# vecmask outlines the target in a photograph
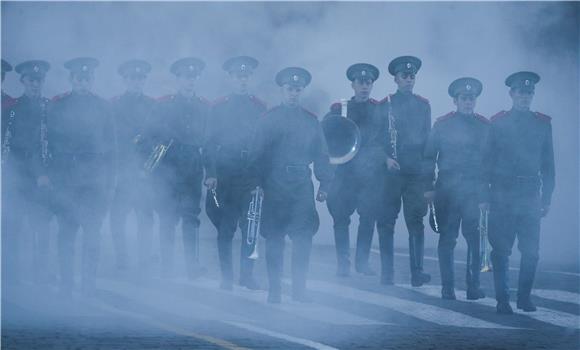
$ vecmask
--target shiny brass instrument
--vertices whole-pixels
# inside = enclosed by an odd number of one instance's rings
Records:
[[[247,233],[247,237],[246,242],[249,246],[253,246],[253,250],[248,258],[255,260],[259,258],[258,251],[258,241],[260,230],[262,208],[263,198],[263,193],[260,187],[256,187],[252,195],[252,199],[250,203],[247,215],[248,224]]]
[[[212,188],[211,191],[213,197],[213,201],[214,201],[216,207],[218,208],[220,207],[217,197],[217,192],[215,188]]]
[[[430,203],[428,207],[429,207],[429,222],[431,227],[434,232],[439,233],[441,232],[439,230],[440,228],[438,221],[435,207],[434,203]]]
[[[397,138],[398,132],[397,134],[396,124],[394,116],[392,112],[392,101],[390,95],[387,100],[388,106],[388,130],[390,142],[392,150],[392,158],[397,161]]]
[[[488,272],[492,271],[490,256],[491,249],[488,238],[488,215],[489,211],[487,210],[480,209],[479,227],[480,237],[480,272]]]
[[[347,118],[347,112],[348,100],[342,98],[341,103],[341,115],[331,115],[325,118],[321,124],[328,146],[329,156],[331,164],[343,164],[353,159],[360,149],[360,144],[361,140],[359,128],[353,121]]]
[[[153,149],[153,150],[144,164],[144,168],[146,172],[151,173],[157,168],[165,156],[167,152],[174,142],[172,138],[167,145],[162,144],[157,144]]]
[[[12,137],[12,125],[14,121],[15,115],[15,111],[11,109],[9,117],[8,122],[2,143],[2,164],[4,164],[10,152],[10,145]]]
[[[41,105],[41,109],[42,113],[41,118],[40,132],[41,154],[41,158],[43,166],[47,167],[49,160],[50,156],[48,146],[48,132],[47,128],[46,107],[46,103],[42,101]]]

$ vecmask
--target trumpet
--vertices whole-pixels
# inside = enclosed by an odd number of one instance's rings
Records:
[[[221,207],[220,206],[217,198],[217,192],[215,188],[212,188],[211,191],[214,203],[217,208]]]
[[[5,133],[3,136],[4,137],[2,143],[1,151],[2,157],[2,164],[4,164],[10,152],[11,147],[12,131],[12,125],[14,121],[15,117],[15,113],[13,109],[10,112],[8,121]]]
[[[246,242],[249,246],[253,246],[253,250],[248,258],[255,260],[259,258],[258,251],[258,241],[260,230],[262,207],[263,199],[263,195],[262,191],[258,185],[255,190],[250,203],[247,215],[248,224],[247,233],[247,237]]]
[[[492,271],[490,256],[490,247],[488,239],[488,215],[489,211],[487,210],[480,209],[479,225],[480,239],[480,272],[488,272]]]
[[[152,173],[159,165],[165,156],[167,152],[174,142],[172,138],[167,145],[162,144],[157,144],[153,149],[153,150],[144,164],[144,168],[148,173]]]

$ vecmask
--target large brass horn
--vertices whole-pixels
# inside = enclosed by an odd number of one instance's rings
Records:
[[[351,120],[347,118],[347,104],[348,100],[341,99],[341,114],[333,114],[326,117],[321,124],[327,142],[331,164],[343,164],[353,159],[359,150],[360,146],[360,132],[358,126]]]

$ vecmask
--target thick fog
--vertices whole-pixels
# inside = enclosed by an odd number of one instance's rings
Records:
[[[535,71],[541,76],[531,109],[552,116],[556,170],[556,185],[550,214],[542,222],[541,259],[576,265],[579,251],[579,27],[580,4],[574,2],[560,3],[475,3],[430,2],[426,3],[330,2],[215,3],[87,2],[8,2],[2,1],[2,57],[14,65],[29,59],[45,59],[53,65],[46,77],[44,95],[50,97],[69,90],[68,73],[62,64],[72,57],[91,56],[99,59],[94,89],[97,94],[109,98],[123,93],[125,87],[116,69],[123,61],[134,58],[146,59],[153,67],[145,88],[146,94],[156,97],[176,92],[175,78],[168,70],[172,62],[186,56],[197,56],[208,64],[197,83],[197,94],[212,100],[231,92],[227,76],[221,67],[226,58],[237,55],[250,55],[261,61],[253,77],[251,91],[272,106],[280,102],[279,90],[274,81],[275,73],[286,66],[302,66],[312,73],[312,84],[304,90],[303,105],[321,117],[336,100],[352,96],[350,83],[345,76],[346,67],[357,62],[367,62],[375,65],[382,71],[371,95],[378,100],[395,91],[395,85],[386,68],[390,60],[401,55],[412,55],[422,58],[423,65],[417,76],[415,92],[431,101],[433,121],[455,108],[447,92],[448,83],[459,77],[472,76],[483,81],[483,92],[477,102],[476,112],[489,117],[512,106],[504,80],[511,73],[523,70]],[[325,204],[317,204],[322,223],[314,243],[333,244],[332,221]],[[12,72],[7,74],[2,90],[15,97],[23,93],[17,75]],[[396,246],[406,247],[408,235],[400,214],[396,232]],[[214,229],[202,210],[202,236],[214,235]],[[428,246],[434,247],[438,237],[426,226]]]

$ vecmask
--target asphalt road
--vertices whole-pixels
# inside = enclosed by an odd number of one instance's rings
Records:
[[[308,288],[315,302],[306,304],[292,301],[289,295],[289,279],[285,279],[283,304],[275,306],[266,303],[266,291],[252,291],[236,286],[233,292],[220,291],[214,240],[207,236],[202,242],[202,260],[208,271],[203,277],[190,281],[185,278],[182,265],[176,266],[176,277],[168,279],[160,279],[158,262],[147,272],[132,265],[129,269],[120,271],[115,268],[111,256],[104,256],[100,267],[97,293],[88,297],[76,290],[72,299],[64,299],[58,293],[55,282],[39,285],[25,278],[19,283],[2,286],[2,349],[277,349],[580,349],[580,274],[563,267],[540,265],[534,297],[539,309],[534,313],[517,312],[512,316],[496,315],[491,274],[484,274],[481,281],[489,297],[478,301],[467,301],[465,297],[463,252],[456,253],[457,301],[445,301],[440,298],[439,276],[436,258],[427,251],[426,270],[434,276],[431,283],[417,289],[409,285],[408,258],[404,249],[397,249],[395,265],[397,273],[395,286],[381,286],[377,277],[368,277],[354,273],[348,278],[335,277],[334,246],[314,246]],[[267,285],[264,262],[261,258],[257,264],[255,274],[262,284]],[[517,261],[512,258],[511,285],[517,284]],[[289,277],[291,243],[286,248],[285,274]],[[378,271],[379,261],[375,250],[371,257],[371,263]]]

